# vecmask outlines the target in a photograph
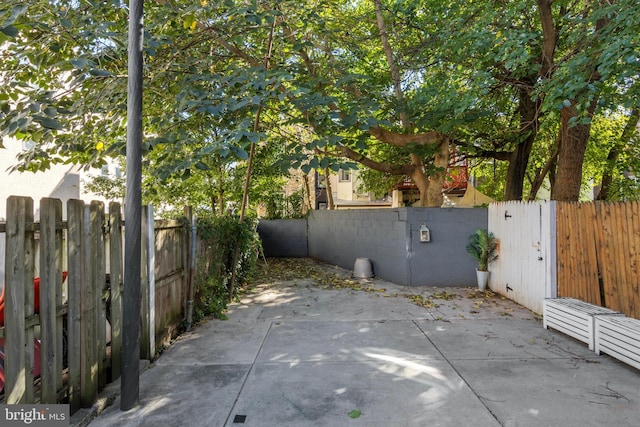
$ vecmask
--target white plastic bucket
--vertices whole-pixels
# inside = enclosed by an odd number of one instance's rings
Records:
[[[353,277],[360,278],[370,278],[374,276],[371,261],[367,258],[357,258],[354,265],[353,272]]]

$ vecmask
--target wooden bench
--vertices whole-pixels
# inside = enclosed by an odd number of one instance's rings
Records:
[[[599,354],[603,352],[640,370],[640,320],[632,318],[616,316],[597,316],[595,319],[595,352]]]
[[[543,325],[546,330],[550,327],[587,344],[590,350],[594,350],[595,346],[595,319],[602,316],[607,317],[611,316],[620,317],[624,316],[623,314],[613,310],[591,304],[572,298],[557,298],[553,299],[545,299],[543,306]]]

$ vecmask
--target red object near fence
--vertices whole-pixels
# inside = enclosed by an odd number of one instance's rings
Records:
[[[39,313],[40,299],[39,293],[40,287],[40,277],[34,279],[34,313]],[[5,300],[5,288],[3,285],[2,291],[0,295],[0,327],[4,326],[4,320],[5,314],[4,316]],[[62,281],[65,281],[68,273],[65,270],[62,274]]]
[[[40,341],[34,338],[34,363],[33,374],[36,378],[40,376]],[[4,391],[4,345],[5,341],[4,338],[0,338],[0,393]],[[34,279],[34,313],[39,313],[40,301],[39,290],[40,292],[40,277]],[[4,315],[5,303],[5,286],[3,286],[0,296],[0,327],[4,326],[5,314]],[[68,273],[65,270],[62,274],[62,281],[65,281]]]

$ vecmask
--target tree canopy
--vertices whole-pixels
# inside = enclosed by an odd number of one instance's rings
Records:
[[[552,199],[577,200],[587,179],[601,179],[604,189],[631,166],[628,153],[635,149],[638,99],[640,20],[635,0],[442,1],[428,0],[286,0],[274,1],[240,0],[208,1],[159,0],[145,4],[144,134],[145,169],[150,189],[177,177],[185,181],[196,175],[220,186],[227,171],[247,159],[251,144],[264,153],[265,165],[309,171],[364,166],[391,181],[411,177],[420,191],[422,205],[440,206],[448,162],[453,152],[478,161],[496,161],[504,199],[533,198],[546,177],[550,181]],[[4,88],[0,96],[0,136],[34,141],[20,156],[15,168],[37,170],[61,161],[100,166],[105,157],[123,154],[126,133],[127,7],[123,1],[9,0],[0,5],[0,74]],[[218,191],[207,196],[208,201],[221,199]]]

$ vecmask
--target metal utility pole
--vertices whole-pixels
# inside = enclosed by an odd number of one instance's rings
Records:
[[[141,301],[141,173],[142,163],[142,120],[143,18],[143,0],[129,0],[128,82],[127,129],[126,158],[125,236],[125,262],[124,275],[121,380],[121,410],[126,411],[136,406],[139,400],[140,321]]]

